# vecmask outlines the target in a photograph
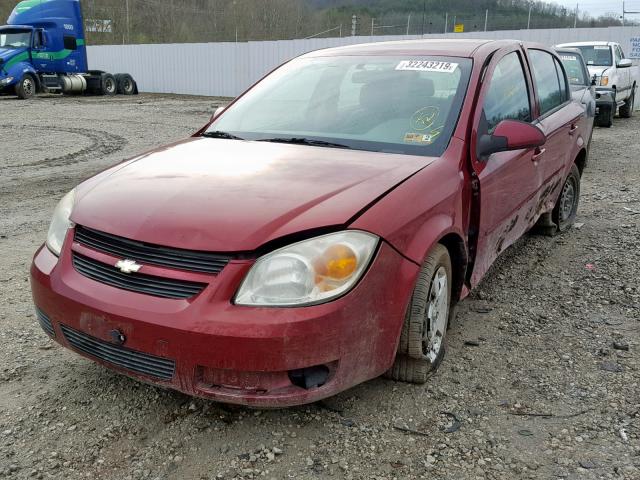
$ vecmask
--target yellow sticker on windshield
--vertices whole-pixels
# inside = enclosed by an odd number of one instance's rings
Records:
[[[413,132],[406,133],[404,137],[404,142],[409,143],[417,143],[425,145],[430,145],[439,137],[442,132],[443,126],[436,128],[428,134]]]

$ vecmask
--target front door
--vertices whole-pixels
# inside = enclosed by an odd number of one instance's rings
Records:
[[[533,100],[532,88],[522,50],[501,50],[494,57],[486,72],[483,84],[475,117],[471,156],[472,166],[477,177],[479,202],[477,242],[474,266],[471,279],[472,287],[477,284],[500,253],[519,238],[529,227],[539,200],[539,191],[542,184],[542,172],[540,168],[540,159],[544,154],[543,148],[521,150],[497,153],[483,159],[477,156],[477,140],[483,135],[492,134],[500,120],[511,119],[533,122]]]

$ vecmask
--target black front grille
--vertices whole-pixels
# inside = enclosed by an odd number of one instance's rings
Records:
[[[47,315],[42,311],[36,307],[36,315],[39,323],[42,329],[51,337],[55,337],[55,331],[51,322]]]
[[[164,298],[179,299],[184,299],[192,297],[199,293],[207,286],[203,283],[194,282],[136,273],[127,274],[112,266],[73,252],[73,265],[78,272],[87,277],[99,282],[122,289]]]
[[[181,249],[156,245],[124,238],[91,229],[78,225],[75,230],[75,241],[90,248],[117,256],[123,259],[130,259],[143,263],[190,271],[217,274],[224,268],[231,259],[230,256],[206,252]]]
[[[159,357],[136,351],[108,343],[73,329],[62,324],[60,327],[65,338],[73,348],[88,355],[133,372],[163,380],[170,380],[173,376],[175,368],[175,362],[170,359]]]

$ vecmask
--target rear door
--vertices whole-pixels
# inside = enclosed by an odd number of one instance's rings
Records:
[[[514,47],[501,50],[495,54],[485,72],[474,120],[472,135],[471,156],[472,167],[479,183],[478,222],[477,245],[471,283],[476,285],[499,254],[516,240],[529,228],[531,212],[537,207],[542,178],[542,171],[538,160],[541,150],[529,149],[497,153],[482,159],[476,154],[478,141],[483,135],[490,135],[501,120],[510,119],[533,122],[533,91],[523,51]]]
[[[554,205],[563,183],[567,165],[573,162],[575,156],[588,140],[582,137],[591,130],[587,129],[588,115],[586,109],[582,103],[572,99],[566,75],[560,61],[548,51],[537,49],[527,49],[536,95],[535,110],[538,117],[534,123],[547,135],[547,142],[542,150],[538,160],[538,165],[542,178],[542,188],[540,194],[540,203],[535,214],[536,218],[541,214],[552,209]]]

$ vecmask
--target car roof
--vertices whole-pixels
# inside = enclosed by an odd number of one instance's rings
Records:
[[[306,56],[335,56],[358,55],[428,55],[466,57],[484,56],[486,51],[492,52],[506,46],[524,43],[517,40],[457,39],[418,39],[416,40],[409,40],[369,43],[330,48],[310,52]],[[525,43],[527,47],[534,46],[540,48],[547,48],[541,45]]]
[[[615,44],[615,42],[599,41],[588,41],[584,42],[578,42],[559,44],[555,46],[559,48],[566,47],[590,46],[610,46]]]

